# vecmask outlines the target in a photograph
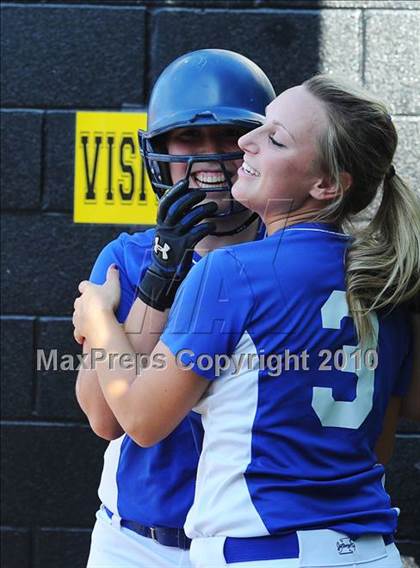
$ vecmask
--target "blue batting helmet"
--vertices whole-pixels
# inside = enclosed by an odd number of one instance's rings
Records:
[[[162,151],[164,135],[175,128],[226,125],[232,125],[244,131],[248,131],[261,125],[265,115],[265,107],[275,98],[275,92],[267,76],[254,62],[235,52],[218,49],[203,49],[183,55],[167,66],[157,80],[152,91],[148,108],[148,131],[139,131],[140,151],[143,157],[152,186],[157,196],[161,197],[172,184],[169,174],[168,163],[173,162],[182,162],[187,164],[185,179],[190,177],[192,163],[214,161],[220,164],[222,170],[225,175],[226,183],[223,187],[207,187],[202,190],[207,193],[215,191],[230,191],[232,184],[224,162],[242,158],[243,152],[197,155],[171,155]],[[235,202],[227,213],[216,213],[215,217],[231,215],[244,210],[243,206]]]

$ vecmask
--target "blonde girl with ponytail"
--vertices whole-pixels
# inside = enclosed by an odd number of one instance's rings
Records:
[[[376,453],[380,462],[386,464],[392,456],[396,428],[399,416],[420,422],[420,326],[419,303],[420,277],[419,273],[420,255],[420,213],[419,194],[409,187],[394,166],[393,161],[398,141],[396,128],[384,104],[351,84],[324,75],[318,75],[304,83],[309,91],[323,103],[328,114],[329,125],[319,144],[320,160],[337,184],[339,196],[323,212],[320,218],[334,218],[354,236],[346,256],[346,275],[347,301],[358,331],[359,340],[363,343],[373,332],[368,314],[378,309],[391,309],[405,302],[409,302],[413,332],[413,367],[410,387],[403,400],[400,396],[392,397],[388,406],[384,429],[376,445]],[[369,223],[354,224],[354,215],[377,201],[379,196],[380,203]],[[350,191],[344,192],[340,181],[343,170],[351,173],[353,182]]]
[[[101,375],[101,387],[117,420],[130,425],[128,434],[140,445],[152,446],[168,435],[192,408],[201,415],[204,430],[193,504],[186,519],[185,532],[192,541],[190,557],[194,568],[237,567],[332,568],[401,568],[401,560],[393,539],[398,517],[382,484],[384,470],[374,450],[392,399],[405,393],[411,372],[411,333],[406,305],[419,292],[419,202],[392,165],[398,137],[386,108],[365,93],[326,76],[318,76],[284,92],[267,106],[265,123],[238,139],[244,156],[231,196],[261,217],[268,231],[265,239],[213,251],[193,267],[179,289],[164,332],[150,357],[163,356],[165,365],[143,369],[140,376],[123,368]],[[111,270],[103,287],[85,284],[74,315],[76,332],[94,346],[114,353],[131,352],[112,312],[119,290],[118,275]],[[381,204],[369,225],[358,229],[355,220],[382,190]]]

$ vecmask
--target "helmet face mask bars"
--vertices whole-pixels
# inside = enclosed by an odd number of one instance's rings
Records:
[[[247,209],[231,198],[232,180],[235,174],[226,166],[229,162],[242,159],[242,151],[207,154],[191,154],[181,155],[169,154],[165,147],[165,136],[176,129],[222,126],[235,128],[242,134],[259,126],[264,122],[265,107],[276,97],[273,88],[265,73],[254,63],[242,55],[230,51],[217,49],[203,49],[183,55],[171,63],[160,75],[153,88],[148,107],[148,131],[139,130],[139,141],[140,149],[153,190],[159,199],[173,184],[169,171],[171,162],[185,164],[185,179],[191,179],[196,163],[217,164],[224,176],[224,181],[213,183],[202,183],[199,188],[209,196],[226,195],[222,200],[224,204],[212,217],[214,219],[233,218]],[[235,234],[245,229],[257,218],[252,212],[244,222],[242,214],[236,226],[231,230],[212,233],[219,236]]]

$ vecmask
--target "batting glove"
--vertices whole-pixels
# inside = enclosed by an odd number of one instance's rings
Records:
[[[155,237],[152,253],[152,261],[137,289],[137,295],[143,302],[160,311],[170,308],[173,302],[177,290],[191,267],[194,248],[198,242],[215,230],[214,222],[199,223],[216,212],[217,204],[213,202],[198,205],[205,197],[205,193],[201,190],[191,190],[188,186],[188,180],[181,180],[165,193],[159,204]]]

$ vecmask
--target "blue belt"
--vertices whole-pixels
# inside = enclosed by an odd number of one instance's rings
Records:
[[[238,562],[284,559],[299,558],[299,544],[297,532],[292,532],[286,534],[247,538],[237,538],[227,537],[224,544],[224,556],[227,564]],[[394,540],[392,533],[386,535],[382,535],[385,545],[391,544]]]
[[[176,547],[186,550],[190,548],[191,540],[185,534],[184,530],[175,528],[165,527],[148,527],[134,521],[130,521],[121,519],[120,524],[121,526],[130,530],[144,537],[150,538],[162,545]],[[109,518],[113,518],[113,514],[106,506],[102,505]]]
[[[224,544],[224,555],[227,563],[268,560],[295,558],[299,558],[299,545],[297,532],[280,535],[271,535],[259,537],[243,538],[237,538],[227,537]]]

